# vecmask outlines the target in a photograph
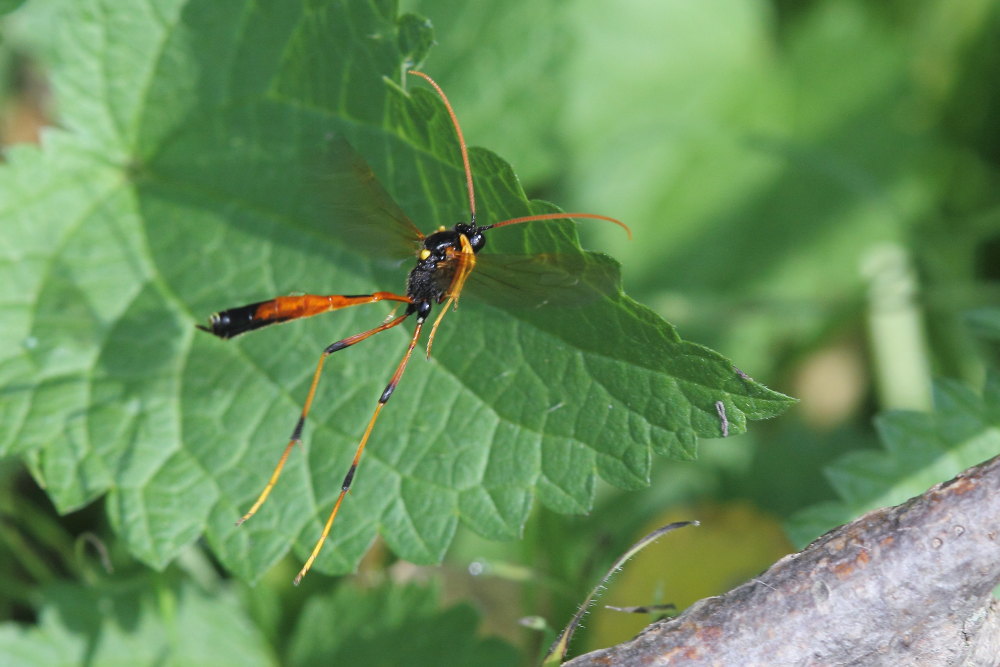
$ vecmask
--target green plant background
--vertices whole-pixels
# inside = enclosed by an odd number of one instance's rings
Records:
[[[551,635],[517,624],[530,615],[559,628],[615,556],[656,524],[700,518],[704,527],[672,534],[632,562],[604,602],[625,606],[690,601],[728,589],[792,549],[778,526],[798,545],[871,507],[898,502],[1000,451],[1000,391],[995,379],[998,209],[995,63],[1000,10],[994,2],[735,1],[598,3],[314,2],[276,3],[36,1],[4,5],[5,131],[0,252],[0,439],[5,455],[0,496],[3,664],[215,663],[512,664],[532,662]],[[192,328],[212,311],[292,291],[358,293],[400,286],[405,268],[353,252],[331,231],[315,181],[315,149],[333,133],[348,137],[404,211],[425,231],[468,215],[449,122],[432,94],[402,71],[413,63],[435,76],[452,100],[472,150],[481,221],[561,207],[615,215],[633,227],[633,242],[611,226],[580,222],[583,245],[619,260],[627,295],[525,312],[467,297],[443,325],[431,363],[416,358],[387,409],[327,549],[301,588],[289,583],[319,530],[359,432],[405,343],[404,331],[388,333],[332,358],[306,437],[267,506],[239,530],[231,525],[259,489],[290,430],[320,348],[375,324],[388,312],[357,308],[222,343]],[[562,223],[492,233],[490,250],[579,253],[573,225]],[[595,608],[572,647],[575,652],[624,640],[649,620]],[[728,358],[755,379],[801,400],[787,415],[768,421],[789,406],[784,397],[734,373]],[[732,438],[705,440],[720,433],[715,400],[724,401]],[[43,123],[42,149],[25,144]]]

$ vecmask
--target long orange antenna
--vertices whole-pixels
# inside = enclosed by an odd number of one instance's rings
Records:
[[[619,226],[625,230],[630,240],[632,237],[632,233],[629,227],[624,223],[616,219],[606,216],[596,214],[582,213],[552,213],[550,214],[541,214],[515,218],[491,224],[483,229],[488,229],[534,221],[557,220],[562,219],[581,218],[596,219],[611,222]]]
[[[439,85],[428,75],[422,72],[415,70],[409,70],[408,74],[418,76],[426,80],[435,90],[442,100],[450,116],[456,132],[460,147],[466,178],[471,217],[472,222],[475,223],[476,213],[475,200],[473,182],[469,158],[466,145],[463,134],[456,115],[447,97]]]

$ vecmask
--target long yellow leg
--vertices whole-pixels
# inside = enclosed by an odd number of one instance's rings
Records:
[[[357,448],[351,465],[343,481],[341,490],[319,538],[306,562],[293,581],[297,586],[310,569],[321,550],[331,530],[344,498],[350,489],[362,455],[377,419],[382,409],[393,393],[410,359],[420,334],[423,324],[419,319],[405,354],[388,384],[380,397],[377,405]]]
[[[398,325],[404,321],[411,313],[407,313],[370,330],[354,335],[336,342],[325,348],[318,361],[302,411],[284,451],[267,484],[257,499],[246,513],[235,523],[238,527],[256,513],[267,499],[279,478],[290,452],[296,443],[300,443],[305,422],[311,408],[325,361],[330,354],[360,342],[375,334]]]

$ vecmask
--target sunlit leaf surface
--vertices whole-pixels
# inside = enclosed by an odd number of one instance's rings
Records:
[[[468,218],[461,164],[452,128],[440,100],[405,72],[430,44],[429,25],[413,17],[397,18],[392,2],[322,2],[296,4],[79,1],[63,3],[51,58],[62,129],[47,132],[42,147],[12,149],[0,174],[4,234],[0,254],[3,326],[0,330],[0,441],[3,453],[24,455],[60,510],[75,509],[105,494],[110,521],[137,557],[159,568],[202,534],[227,568],[254,579],[291,548],[303,556],[317,536],[369,415],[409,336],[401,326],[331,358],[306,433],[269,502],[249,523],[233,526],[265,482],[293,426],[318,354],[328,343],[379,324],[390,310],[383,305],[360,307],[222,342],[194,329],[213,311],[295,292],[356,294],[403,288],[407,266],[355,247],[322,191],[321,148],[339,136],[361,153],[392,200],[425,232]],[[333,572],[351,571],[377,534],[407,560],[430,564],[441,559],[460,521],[491,538],[516,538],[535,499],[561,512],[586,512],[592,505],[596,475],[624,489],[648,485],[651,456],[693,457],[697,438],[742,433],[750,420],[775,416],[790,400],[757,384],[712,350],[684,340],[655,313],[617,292],[581,302],[517,308],[516,299],[478,300],[471,293],[443,323],[430,362],[416,357],[376,428],[350,496],[316,569]],[[527,201],[509,165],[480,148],[472,152],[480,223],[551,210],[551,205]],[[559,222],[494,230],[484,253],[550,253],[617,270],[608,257],[580,254],[574,224]],[[615,215],[614,199],[598,212]]]

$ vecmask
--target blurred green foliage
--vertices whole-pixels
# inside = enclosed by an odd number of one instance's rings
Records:
[[[734,439],[703,442],[697,462],[655,462],[650,489],[628,493],[599,484],[591,514],[566,517],[536,507],[520,540],[494,543],[461,528],[442,568],[417,568],[376,547],[355,577],[310,582],[309,592],[287,585],[299,562],[286,558],[253,588],[227,576],[200,545],[188,549],[162,574],[150,574],[116,540],[99,503],[61,518],[13,459],[0,468],[0,612],[8,622],[0,632],[0,663],[45,665],[45,657],[108,659],[140,643],[169,665],[235,643],[250,661],[283,664],[302,656],[353,656],[328,619],[363,629],[354,658],[384,648],[387,662],[407,653],[406,637],[445,629],[466,652],[500,664],[517,661],[509,648],[472,638],[476,625],[456,601],[479,608],[482,632],[516,645],[526,663],[536,654],[541,635],[516,624],[521,616],[538,615],[560,628],[609,562],[658,520],[743,517],[768,528],[755,543],[742,524],[727,538],[713,531],[704,544],[678,543],[685,553],[729,548],[765,560],[793,547],[777,542],[769,526],[798,514],[795,535],[798,543],[901,488],[910,494],[950,473],[961,453],[989,456],[994,444],[976,437],[997,425],[994,383],[977,395],[997,360],[996,305],[1000,291],[1000,86],[997,82],[1000,4],[990,1],[733,0],[620,2],[612,13],[599,1],[483,3],[430,1],[401,3],[432,22],[436,39],[423,66],[449,93],[470,143],[487,147],[510,161],[530,196],[617,216],[633,227],[635,241],[624,241],[613,230],[583,229],[587,247],[602,247],[623,264],[626,291],[679,327],[683,336],[720,350],[753,377],[802,400],[794,411]],[[30,136],[40,117],[59,123],[59,99],[49,99],[32,74],[50,58],[43,36],[58,3],[33,0],[4,20],[6,141]],[[649,570],[645,598],[614,600],[623,606],[692,599],[719,592],[745,573],[742,562],[695,556],[696,567],[677,560],[686,588],[673,591]],[[577,633],[576,652],[627,639],[603,620]],[[931,377],[952,379],[939,387],[937,411],[927,415],[895,412],[879,421],[888,446],[883,452],[872,418],[885,410],[931,410]],[[142,86],[143,72],[122,72],[118,86]],[[106,545],[115,573],[103,569],[94,543]],[[211,638],[185,632],[186,623],[210,628]],[[627,581],[629,595],[644,596],[641,579]],[[107,605],[129,611],[105,618]],[[199,69],[197,61],[163,66]],[[423,52],[417,29],[411,48]],[[100,123],[76,131],[104,132]],[[391,13],[392,2],[372,2]]]

